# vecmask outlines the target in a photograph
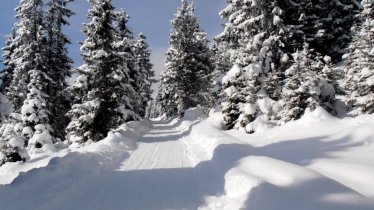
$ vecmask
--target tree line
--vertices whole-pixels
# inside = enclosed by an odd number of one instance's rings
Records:
[[[115,10],[111,0],[90,0],[91,9],[88,14],[89,23],[85,23],[82,30],[86,37],[80,48],[84,64],[77,68],[72,68],[72,61],[69,57],[67,47],[70,42],[69,38],[63,33],[62,27],[69,24],[68,18],[75,14],[67,6],[73,0],[21,0],[19,5],[16,9],[18,21],[6,41],[6,46],[2,49],[5,68],[3,72],[1,90],[2,119],[0,133],[0,165],[9,162],[24,161],[28,159],[30,154],[40,153],[50,150],[53,145],[65,141],[70,144],[75,143],[79,144],[98,141],[106,137],[109,131],[128,121],[137,120],[144,116],[147,104],[151,98],[154,73],[150,59],[150,52],[146,37],[142,34],[135,38],[132,32],[127,25],[129,17],[123,10]],[[67,79],[72,75],[77,78],[72,85],[67,84]]]
[[[226,21],[222,33],[216,36],[211,47],[207,48],[205,35],[198,27],[197,19],[193,14],[193,5],[183,1],[173,22],[174,30],[170,37],[170,48],[167,55],[166,69],[162,75],[159,95],[152,106],[154,116],[165,114],[169,116],[180,115],[188,108],[200,105],[215,108],[222,112],[226,129],[240,129],[252,134],[260,126],[264,124],[280,125],[300,118],[308,108],[311,112],[320,106],[334,116],[354,116],[374,113],[374,87],[373,0],[352,1],[348,0],[316,1],[310,0],[227,0],[227,7],[220,12],[220,16]]]

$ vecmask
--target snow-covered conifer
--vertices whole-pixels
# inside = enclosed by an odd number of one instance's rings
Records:
[[[257,116],[263,114],[267,115],[266,118],[273,118],[273,110],[260,110],[260,108],[271,107],[271,105],[263,106],[258,106],[258,101],[269,103],[279,99],[282,71],[287,67],[288,59],[282,59],[288,56],[283,50],[285,44],[282,38],[286,37],[286,28],[282,20],[284,13],[280,6],[279,1],[249,1],[247,2],[230,0],[228,6],[220,13],[221,17],[228,20],[225,26],[224,32],[217,36],[216,39],[222,42],[226,42],[232,52],[231,59],[235,65],[240,66],[247,78],[245,79],[251,87],[249,88],[243,84],[241,89],[237,87],[236,91],[241,94],[244,94],[247,102],[241,102],[237,101],[237,106],[241,103],[248,103],[245,105],[240,105],[240,107],[251,107],[250,112],[248,108],[241,109],[241,114],[237,115],[240,119],[239,127],[246,127],[246,124],[250,123],[255,120]],[[239,119],[231,119],[231,123]],[[252,130],[247,132],[254,132]]]
[[[233,64],[231,60],[230,48],[229,47],[227,43],[222,41],[215,41],[215,42],[212,47],[214,69],[212,73],[213,84],[212,85],[212,94],[215,105],[220,105],[221,101],[221,99],[220,95],[222,91],[223,86],[222,81],[223,78],[230,69],[232,68]]]
[[[288,69],[287,69],[285,73],[286,77],[285,83],[283,87],[282,93],[283,105],[283,110],[279,113],[279,117],[281,122],[286,122],[300,118],[303,113],[306,106],[305,94],[306,90],[302,83],[301,75],[304,73],[302,72],[304,68],[302,61],[302,55],[298,50],[294,55],[293,53],[294,62],[292,66]]]
[[[136,90],[140,97],[140,102],[139,113],[138,113],[141,117],[145,117],[145,111],[147,107],[149,101],[151,101],[153,91],[151,87],[154,82],[153,78],[155,74],[153,70],[152,71],[153,65],[150,60],[151,52],[150,52],[148,43],[147,43],[145,35],[141,33],[138,38],[133,48],[135,59],[135,64],[138,68],[141,77],[140,77],[138,82],[141,90]]]
[[[15,112],[19,112],[27,93],[27,86],[29,79],[28,72],[36,68],[35,56],[39,53],[35,50],[40,50],[40,46],[36,46],[41,43],[36,42],[41,33],[37,32],[44,27],[43,22],[43,0],[21,0],[19,5],[16,9],[18,22],[16,25],[16,36],[13,41],[16,48],[12,54],[11,58],[11,62],[15,67],[13,71],[12,79],[9,83],[8,89],[6,91],[7,96],[11,103]]]
[[[13,75],[15,67],[15,63],[13,59],[13,55],[17,47],[17,43],[15,40],[17,35],[16,34],[16,28],[13,28],[10,35],[7,36],[6,42],[6,46],[2,48],[3,56],[3,64],[5,67],[3,70],[2,82],[0,86],[0,90],[4,92],[8,89],[10,81],[12,80]]]
[[[373,7],[374,3],[372,0],[364,0],[361,2],[363,9],[362,13],[359,16],[359,22],[354,30],[355,34],[353,41],[349,48],[349,53],[344,56],[346,63],[345,69],[346,75],[344,81],[344,86],[348,93],[347,101],[349,110],[353,116],[365,113],[374,113],[374,40],[374,21],[373,17],[374,11]]]
[[[117,40],[115,43],[116,57],[120,60],[118,68],[123,74],[122,82],[124,89],[123,101],[124,106],[123,109],[127,114],[125,121],[133,120],[138,118],[141,108],[141,95],[139,94],[141,81],[141,73],[135,59],[134,48],[135,42],[132,31],[128,26],[129,17],[123,9],[115,13],[115,28],[117,35]]]
[[[21,136],[25,138],[25,143],[31,151],[36,148],[40,148],[46,145],[52,144],[56,140],[49,134],[53,131],[49,123],[51,115],[48,110],[47,105],[48,95],[43,92],[43,82],[50,79],[45,73],[40,70],[36,69],[29,72],[30,76],[30,81],[28,87],[29,90],[27,96],[21,109],[21,120],[23,127]],[[39,138],[41,131],[44,135],[43,138]]]
[[[25,149],[25,142],[21,135],[23,126],[20,124],[21,118],[19,114],[12,113],[10,117],[7,118],[7,122],[3,124],[0,129],[0,166],[8,162],[15,162],[28,160],[29,156]]]
[[[186,0],[182,0],[182,5],[178,10],[174,20],[172,20],[173,31],[170,35],[170,46],[167,53],[166,64],[167,69],[163,74],[164,78],[161,78],[161,88],[167,88],[164,90],[160,89],[160,100],[163,101],[162,97],[167,97],[170,99],[165,99],[166,104],[174,106],[176,103],[179,115],[183,115],[184,111],[189,108],[199,105],[205,106],[210,105],[210,98],[211,76],[212,68],[211,53],[207,45],[207,38],[205,33],[200,29],[197,18],[194,13],[195,8],[193,3],[189,4]],[[175,110],[175,107],[166,107],[161,101],[161,105],[166,112],[174,114],[172,110]],[[167,101],[169,100],[176,100],[174,101]]]
[[[73,15],[73,12],[67,8],[67,4],[73,0],[51,0],[48,4],[48,8],[45,15],[46,19],[47,41],[47,50],[48,70],[47,74],[52,80],[52,81],[46,92],[49,96],[48,100],[50,105],[49,108],[52,117],[50,121],[55,136],[62,139],[66,136],[64,131],[68,123],[68,119],[66,116],[67,111],[71,108],[67,87],[68,86],[66,80],[71,74],[71,68],[72,60],[69,58],[66,44],[70,44],[69,38],[62,32],[62,27],[69,24],[67,19]]]
[[[283,1],[281,9],[282,8],[287,15],[284,19],[285,24],[289,25],[292,29],[289,37],[290,41],[290,44],[286,46],[289,52],[297,49],[302,50],[304,40],[310,44],[310,48],[323,55],[327,55],[331,56],[334,63],[340,61],[346,47],[352,38],[352,36],[349,30],[355,20],[355,16],[358,12],[360,8],[358,1],[344,0],[321,1],[305,0],[294,0],[292,1]]]
[[[124,122],[133,119],[136,114],[130,109],[129,92],[131,88],[129,84],[129,70],[127,64],[127,52],[122,49],[131,47],[127,39],[121,39],[114,25],[117,17],[111,0],[89,0],[92,7],[88,15],[92,22],[84,25],[83,31],[87,37],[81,47],[84,63],[78,70],[79,75],[74,86],[74,91],[79,95],[79,99],[77,103],[73,105],[73,109],[68,114],[73,118],[67,128],[68,138],[71,142],[83,143],[89,141],[98,141],[104,138],[111,129],[114,129]]]
[[[238,65],[234,65],[232,69],[223,77],[222,82],[223,86],[222,93],[222,101],[221,106],[222,112],[224,116],[224,122],[227,129],[231,129],[235,127],[245,127],[246,125],[254,120],[257,114],[256,95],[254,94],[250,95],[251,92],[256,92],[255,88],[259,85],[252,83],[256,81],[250,79],[248,72],[245,72],[243,68]]]

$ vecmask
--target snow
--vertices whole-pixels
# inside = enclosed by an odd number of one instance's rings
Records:
[[[240,66],[238,65],[234,65],[228,73],[224,76],[222,80],[222,84],[226,84],[233,81],[236,78],[241,74],[242,70]]]
[[[187,110],[182,120],[163,117],[149,121],[131,122],[109,133],[108,137],[101,141],[84,146],[73,145],[69,147],[59,144],[54,153],[33,154],[30,160],[24,163],[7,163],[0,168],[0,205],[2,210],[19,209],[57,210],[68,209],[114,210],[119,209],[175,209],[230,210],[240,209],[257,210],[309,210],[346,210],[358,209],[363,210],[374,209],[374,159],[372,155],[374,151],[374,115],[363,115],[359,117],[340,119],[332,117],[319,107],[313,112],[307,110],[302,119],[275,127],[263,127],[261,131],[250,135],[234,130],[222,131],[222,114],[211,111],[206,120],[206,111],[199,108]]]

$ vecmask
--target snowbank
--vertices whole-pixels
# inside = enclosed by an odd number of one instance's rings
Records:
[[[184,141],[189,150],[194,152],[190,157],[197,169],[204,165],[210,165],[210,172],[206,169],[198,170],[197,177],[204,177],[211,172],[211,178],[202,179],[197,181],[202,189],[210,186],[205,182],[223,181],[224,185],[220,192],[205,196],[205,203],[199,209],[220,210],[244,209],[253,210],[283,210],[316,209],[331,210],[374,209],[374,155],[374,115],[367,115],[354,118],[338,119],[331,116],[322,109],[311,112],[307,111],[303,118],[279,127],[266,128],[251,135],[236,131],[221,131],[222,117],[220,113],[212,113],[209,119],[195,126],[190,137]]]
[[[56,162],[61,163],[68,162],[72,165],[67,168],[60,168],[61,171],[67,170],[68,171],[72,168],[77,167],[81,158],[85,159],[84,156],[91,157],[96,155],[95,159],[90,160],[89,162],[96,162],[94,161],[102,162],[109,159],[112,161],[115,159],[122,159],[128,157],[128,152],[136,148],[136,140],[150,129],[151,125],[148,121],[142,121],[140,122],[130,122],[121,126],[116,130],[109,133],[107,138],[106,138],[101,141],[82,147],[78,145],[74,144],[68,147],[66,144],[59,144],[55,145],[54,149],[47,153],[41,153],[31,154],[30,160],[25,162],[7,163],[0,168],[0,185],[6,185],[12,183],[19,176],[30,176],[30,174],[35,172],[42,168],[46,167],[45,171],[49,168],[67,167],[65,166],[59,166]],[[0,195],[0,204],[2,204],[1,197]],[[115,164],[114,162],[109,164]]]

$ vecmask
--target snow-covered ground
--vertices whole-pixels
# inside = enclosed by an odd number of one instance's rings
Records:
[[[80,148],[75,146],[55,148],[60,152],[35,156],[27,163],[9,163],[0,168],[0,210],[21,210],[25,209],[46,210],[64,210],[79,209],[102,210],[154,210],[169,209],[234,210],[238,209],[265,210],[374,210],[374,115],[368,115],[350,119],[337,119],[330,116],[320,109],[306,114],[301,120],[289,123],[281,127],[269,128],[264,127],[254,134],[250,135],[235,131],[221,131],[221,117],[220,113],[212,113],[208,119],[203,120],[204,113],[198,109],[188,111],[183,119],[155,119],[151,121],[135,122],[123,126],[103,141]]]

